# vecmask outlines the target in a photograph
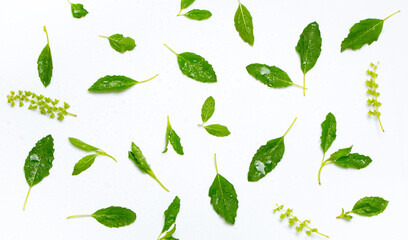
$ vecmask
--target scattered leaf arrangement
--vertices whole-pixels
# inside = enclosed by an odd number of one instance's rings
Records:
[[[247,66],[248,73],[266,85],[273,88],[283,88],[293,85],[302,88],[305,96],[305,74],[314,67],[321,53],[322,40],[318,23],[312,22],[303,30],[296,48],[301,60],[301,69],[303,73],[303,86],[294,84],[287,73],[275,66],[255,63]],[[322,124],[321,147],[323,151],[323,159],[318,175],[319,185],[321,170],[325,165],[333,163],[340,167],[359,169],[364,168],[372,162],[371,158],[357,153],[351,153],[352,147],[340,149],[325,160],[326,153],[336,138],[336,120],[333,114],[329,113]],[[54,139],[49,135],[38,141],[28,154],[24,166],[25,177],[29,187],[23,209],[25,209],[31,188],[48,176],[54,160]],[[214,210],[228,223],[234,224],[238,208],[238,199],[234,186],[218,172],[217,160],[214,153],[216,175],[208,193]],[[282,158],[285,151],[284,139],[296,120],[296,118],[283,136],[269,141],[258,149],[251,162],[248,173],[248,182],[254,182],[259,181],[275,168]],[[13,107],[17,101],[21,108],[25,103],[30,104],[28,108],[34,110],[38,109],[42,114],[62,121],[66,115],[77,116],[68,112],[69,104],[65,103],[63,107],[58,107],[59,100],[49,98],[26,91],[11,92],[6,98]],[[347,49],[357,50],[366,44],[370,44],[378,40],[385,20],[401,11],[397,11],[385,19],[365,19],[353,25],[348,36],[344,40],[341,45],[341,52]],[[166,45],[164,45],[176,55],[180,70],[186,76],[197,81],[205,83],[217,83],[217,77],[213,68],[204,58],[194,53],[186,52],[179,54]],[[131,210],[126,208],[112,206],[88,215],[74,215],[67,218],[82,217],[92,217],[105,226],[115,228],[126,226],[133,223],[136,219],[136,214]],[[351,214],[371,217],[383,213],[389,202],[380,197],[364,197],[357,202],[351,211],[344,211],[336,218],[342,218],[348,220],[352,218]],[[127,89],[136,84],[149,81],[158,75],[150,79],[139,82],[124,76],[105,76],[93,84],[88,90],[92,92],[119,92]],[[246,7],[238,0],[238,7],[234,19],[235,27],[243,41],[253,46],[254,40],[252,16]],[[76,163],[72,175],[77,175],[89,168],[94,162],[96,157],[102,155],[115,159],[102,150],[75,138],[69,138],[70,143],[82,150],[94,153],[84,157]],[[176,196],[164,214],[165,220],[163,228],[157,240],[178,240],[172,236],[177,228],[175,222],[180,209],[180,199]],[[204,125],[212,116],[215,110],[215,99],[210,96],[203,104],[201,114],[203,123],[198,125],[205,128],[209,134],[220,137],[228,136],[230,133],[227,127],[218,124]],[[38,59],[38,73],[42,83],[46,88],[51,82],[53,65],[49,43],[48,32],[44,26],[47,39],[47,44],[42,51]],[[375,109],[369,111],[369,115],[376,116],[383,131],[378,108],[381,104],[378,100],[377,65],[371,64],[372,70],[366,72],[372,77],[365,82],[369,89],[367,93],[373,97],[366,102]],[[280,219],[289,218],[289,225],[296,226],[297,232],[302,232],[304,228],[308,229],[305,233],[310,236],[314,233],[324,237],[328,236],[309,226],[310,220],[300,221],[294,214],[292,209],[284,209],[284,205],[278,205],[274,212],[282,212]],[[141,171],[151,176],[167,191],[163,184],[159,181],[151,169],[139,147],[132,143],[128,156]],[[121,34],[115,34],[109,37],[101,36],[108,39],[111,46],[115,51],[122,53],[133,50],[136,45],[134,40]],[[167,124],[164,153],[168,151],[169,142],[177,154],[184,155],[183,149],[179,137],[172,127],[167,116]],[[179,14],[195,20],[203,20],[211,17],[210,11],[194,9],[184,14],[180,13],[196,0],[182,0]],[[68,1],[71,6],[71,10],[73,18],[84,18],[88,13],[81,3],[74,4]]]
[[[191,10],[184,14],[181,14],[182,10],[186,9],[187,8],[196,1],[194,0],[182,0],[181,2],[179,14],[178,12],[177,16],[184,16],[190,19],[199,21],[209,19],[212,15],[212,13],[211,12],[207,10],[195,9]]]
[[[219,124],[204,125],[212,116],[215,110],[215,102],[214,98],[211,96],[207,98],[202,107],[201,113],[201,117],[203,122],[202,124],[198,124],[198,126],[202,127],[210,134],[214,136],[221,137],[225,137],[231,134],[227,127]]]
[[[101,155],[106,156],[112,159],[116,162],[118,161],[104,151],[98,148],[88,144],[78,139],[74,138],[69,138],[70,143],[76,147],[84,151],[89,152],[94,152],[96,153],[92,154],[86,156],[81,159],[75,164],[74,169],[72,175],[78,175],[89,168],[94,162],[96,157]]]
[[[350,153],[353,146],[348,148],[340,149],[334,153],[329,158],[325,160],[325,155],[327,151],[330,147],[336,138],[336,125],[337,125],[335,117],[332,113],[328,113],[325,120],[321,125],[322,129],[321,140],[321,147],[323,151],[323,157],[321,166],[318,173],[318,180],[319,186],[321,183],[320,176],[323,167],[329,164],[333,163],[340,167],[345,168],[361,169],[367,167],[372,161],[370,157],[358,154],[359,153]]]

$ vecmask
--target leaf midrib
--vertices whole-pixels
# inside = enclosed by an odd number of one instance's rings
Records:
[[[243,22],[245,27],[245,31],[248,33],[247,29],[248,29],[245,19],[244,13],[243,10],[242,5],[243,4],[239,3],[239,6],[242,17]]]

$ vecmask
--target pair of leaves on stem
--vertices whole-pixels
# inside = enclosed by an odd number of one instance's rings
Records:
[[[151,169],[147,161],[139,147],[132,142],[131,149],[132,150],[128,152],[128,156],[141,171],[148,174],[149,175],[154,179],[168,192],[170,191],[160,182]]]
[[[50,84],[52,76],[53,67],[53,63],[50,49],[48,33],[46,28],[44,25],[44,30],[46,34],[47,39],[47,43],[40,54],[38,59],[37,62],[37,66],[38,72],[40,79],[44,86],[45,87],[46,87]]]
[[[275,66],[269,66],[265,64],[264,64],[254,63],[256,64],[251,64],[246,67],[247,71],[251,75],[256,79],[263,83],[269,87],[274,88],[285,88],[289,86],[296,86],[302,88],[304,88],[301,86],[293,83],[292,81],[286,72]]]
[[[117,228],[126,226],[132,224],[136,219],[136,214],[131,210],[126,208],[114,206],[98,210],[94,213],[93,214],[79,215],[75,215],[67,217],[67,219],[79,217],[92,217],[98,221],[98,222],[107,227],[113,228]]]
[[[348,220],[352,219],[353,218],[350,214],[352,213],[368,217],[375,216],[383,212],[386,208],[389,202],[389,201],[386,200],[380,197],[364,197],[356,202],[351,211],[345,212],[342,208],[342,213],[336,218],[342,218]]]
[[[78,139],[74,138],[69,138],[70,143],[76,147],[82,150],[89,152],[94,152],[96,153],[92,154],[86,156],[81,159],[75,164],[74,169],[72,175],[78,175],[84,171],[91,167],[94,162],[96,157],[99,156],[105,156],[109,157],[115,161],[116,162],[118,161],[104,151],[98,148],[88,144]]]
[[[13,108],[16,104],[18,102],[19,107],[23,107],[25,103],[29,104],[28,110],[39,110],[42,115],[48,115],[52,119],[57,117],[57,120],[62,121],[66,115],[70,115],[76,117],[76,115],[68,112],[67,109],[71,108],[68,103],[64,102],[63,106],[58,106],[59,100],[57,99],[52,100],[52,99],[48,97],[44,97],[43,95],[38,95],[29,91],[23,91],[19,90],[17,93],[13,91],[10,92],[10,95],[7,95],[8,103],[10,103]]]
[[[29,153],[25,161],[24,169],[25,175],[26,180],[29,186],[29,190],[24,203],[23,210],[25,210],[26,204],[32,187],[40,182],[49,175],[49,172],[53,165],[52,165],[54,158],[54,140],[51,135],[47,135],[47,136],[39,140]]]
[[[209,189],[209,196],[211,199],[211,203],[214,209],[220,216],[224,218],[227,223],[235,224],[235,219],[237,215],[238,205],[238,201],[236,192],[234,186],[226,179],[218,173],[217,161],[216,160],[216,156],[214,153],[214,157],[216,172],[217,173],[212,184]]]
[[[108,37],[109,36],[104,36],[100,35],[99,37],[105,38],[109,40],[110,46],[116,51],[120,53],[124,53],[127,51],[132,51],[136,46],[135,42],[132,38],[128,37],[125,37],[121,34],[115,34]]]
[[[397,11],[384,19],[368,19],[362,20],[358,23],[354,24],[349,31],[348,35],[341,44],[341,53],[347,49],[358,50],[366,44],[371,45],[375,41],[377,41],[382,31],[383,27],[384,21],[388,19],[401,11]]]
[[[156,239],[161,240],[179,240],[177,239],[172,236],[176,230],[176,226],[175,222],[180,209],[180,201],[179,197],[176,196],[173,201],[169,206],[167,210],[164,212],[165,218],[164,225],[162,230],[158,238]],[[165,234],[164,235],[164,236],[161,235]]]
[[[373,109],[369,109],[369,113],[368,111],[369,116],[374,116],[377,118],[381,128],[384,133],[384,129],[382,123],[380,119],[381,113],[379,112],[379,108],[382,104],[378,100],[378,96],[381,94],[377,91],[378,85],[376,82],[378,75],[376,72],[379,63],[375,64],[371,63],[370,65],[372,68],[372,70],[367,70],[367,74],[370,76],[370,80],[366,80],[366,84],[368,88],[367,92],[371,97],[371,98],[367,100],[368,106],[369,105],[374,108]]]
[[[244,42],[246,42],[252,46],[254,45],[254,44],[253,21],[250,13],[248,9],[238,0],[239,5],[234,17],[234,24],[237,31]]]
[[[70,3],[71,7],[72,16],[75,18],[79,18],[77,19],[84,17],[88,14],[88,12],[83,6],[83,4],[77,3],[78,4],[71,3],[69,0],[68,3]]]
[[[372,161],[370,157],[351,152],[353,146],[348,148],[340,149],[334,153],[329,158],[325,160],[325,154],[332,144],[336,137],[337,125],[335,117],[332,113],[328,113],[325,120],[321,125],[322,129],[321,140],[321,147],[323,151],[323,157],[321,166],[318,173],[318,178],[319,186],[321,183],[320,176],[323,167],[329,164],[333,163],[340,167],[347,168],[361,169],[367,167]]]
[[[167,152],[169,143],[171,144],[175,152],[180,155],[184,155],[183,148],[180,141],[181,140],[180,138],[174,130],[171,125],[169,120],[169,116],[167,116],[167,125],[165,139],[165,148],[163,152],[164,153],[166,153]]]
[[[215,110],[215,102],[214,98],[211,96],[206,99],[206,100],[203,105],[201,111],[201,116],[203,123],[198,125],[205,128],[204,129],[210,134],[219,137],[224,137],[230,135],[230,133],[227,127],[219,124],[215,124],[209,125],[204,126],[204,125],[212,116]]]
[[[297,118],[295,119],[283,136],[279,138],[273,139],[269,141],[264,145],[259,148],[253,157],[249,167],[248,176],[248,182],[254,182],[258,181],[264,177],[270,172],[274,169],[281,160],[284,154],[285,150],[284,139],[286,135],[294,124]]]
[[[327,238],[329,238],[330,237],[326,235],[319,232],[316,228],[312,228],[309,226],[310,222],[310,220],[306,220],[302,221],[297,218],[299,217],[294,216],[293,213],[293,209],[284,209],[284,205],[277,205],[277,208],[273,210],[274,213],[279,212],[284,212],[280,214],[280,219],[282,220],[286,218],[290,218],[289,219],[288,221],[290,226],[296,226],[296,231],[298,232],[302,232],[304,228],[307,228],[306,233],[309,237],[313,233],[315,233]]]
[[[303,92],[305,96],[305,83],[306,73],[312,69],[315,65],[319,57],[321,52],[322,40],[320,31],[319,26],[317,22],[312,22],[304,29],[301,35],[297,45],[295,49],[299,53],[301,62],[301,69],[303,73]]]
[[[115,75],[112,76],[108,75],[97,80],[88,90],[90,92],[99,92],[103,93],[112,92],[120,92],[125,90],[137,84],[147,82],[157,77],[158,75],[158,74],[154,76],[153,77],[143,81],[137,81],[132,79],[125,76],[121,76]]]
[[[199,21],[209,19],[212,15],[212,13],[210,11],[206,10],[194,9],[184,14],[181,14],[181,11],[185,9],[195,2],[195,0],[181,0],[180,9],[180,11],[177,16],[184,16],[190,19]]]
[[[185,52],[180,54],[177,53],[168,46],[164,44],[170,51],[177,55],[177,59],[179,67],[183,74],[190,78],[200,82],[207,83],[212,83],[217,82],[217,78],[216,74],[213,69],[212,65],[207,62],[204,58],[194,53],[189,52]]]

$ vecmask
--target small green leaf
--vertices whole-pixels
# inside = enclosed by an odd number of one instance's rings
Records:
[[[264,177],[275,168],[282,158],[285,151],[284,138],[295,122],[297,120],[295,119],[292,124],[283,136],[269,141],[264,145],[259,148],[256,153],[253,157],[249,167],[248,176],[248,181],[253,182],[258,181]]]
[[[370,157],[362,155],[355,153],[345,156],[340,158],[336,161],[334,163],[339,166],[345,168],[350,168],[361,169],[367,167],[372,161]]]
[[[88,14],[88,12],[85,8],[84,10],[83,4],[76,4],[70,3],[71,5],[71,11],[74,18],[79,18],[77,19],[84,17]]]
[[[67,218],[68,219],[76,217],[92,217],[96,219],[97,221],[105,226],[112,228],[117,228],[129,225],[133,223],[136,219],[136,214],[131,210],[126,208],[120,207],[113,206],[103,209],[101,209],[97,211],[91,215],[74,215]]]
[[[260,64],[256,63],[257,64],[251,64],[246,67],[247,71],[251,75],[256,79],[263,83],[269,87],[274,88],[284,88],[293,85],[295,85],[287,74],[287,73],[280,69],[280,68],[273,66],[272,67],[264,64]]]
[[[239,2],[239,5],[237,10],[235,14],[234,21],[235,27],[243,41],[249,43],[252,47],[254,44],[253,23],[252,18],[252,17],[249,11],[244,5]]]
[[[176,196],[173,201],[169,206],[167,210],[164,212],[165,218],[165,220],[163,228],[161,233],[163,234],[164,232],[168,231],[173,224],[175,224],[177,216],[179,212],[180,208],[180,199]],[[174,230],[176,229],[174,228],[173,228]]]
[[[217,165],[215,159],[216,170],[217,168],[217,173],[212,184],[209,189],[209,196],[211,199],[211,203],[214,209],[220,216],[224,218],[227,223],[235,224],[235,219],[237,215],[238,205],[238,201],[236,192],[234,186],[226,179],[218,173]]]
[[[165,141],[165,148],[163,152],[164,153],[166,153],[168,149],[168,148],[169,141],[175,151],[177,153],[180,155],[184,155],[183,148],[180,141],[180,137],[177,134],[173,129],[171,125],[169,120],[169,116],[168,115],[167,120],[166,136]]]
[[[335,162],[339,159],[341,158],[349,155],[351,151],[353,146],[350,146],[352,147],[341,149],[340,149],[336,152],[332,154],[331,155],[329,159],[327,160],[330,161]]]
[[[108,39],[110,44],[113,49],[120,53],[124,53],[127,51],[132,51],[136,46],[135,42],[132,38],[128,37],[125,37],[121,34],[115,34],[108,37],[104,36],[99,36],[105,38],[107,38]]]
[[[322,129],[321,140],[321,147],[324,153],[326,153],[328,149],[329,149],[333,142],[336,138],[336,121],[335,117],[332,113],[328,113],[325,120],[321,125]]]
[[[193,3],[194,3],[195,0],[181,0],[181,7],[180,5],[181,10],[185,9],[191,5]]]
[[[171,230],[167,232],[166,233],[163,237],[160,238],[160,240],[178,240],[178,239],[173,237],[172,235],[175,233],[176,229],[176,223]]]
[[[210,134],[214,136],[221,137],[225,137],[230,135],[230,132],[227,127],[222,125],[216,124],[211,124],[213,125],[204,126],[205,130]]]
[[[44,30],[46,34],[47,38],[47,44],[43,49],[37,61],[38,74],[39,74],[40,79],[44,86],[45,87],[46,87],[50,84],[52,76],[53,64],[49,42],[48,34],[45,26],[44,25]]]
[[[98,155],[99,154],[92,154],[84,157],[75,164],[74,169],[72,175],[78,175],[82,172],[86,170],[94,163],[95,159]]]
[[[190,19],[194,20],[198,20],[199,21],[209,19],[212,15],[212,13],[211,12],[207,10],[194,9],[183,15]]]
[[[54,159],[54,146],[53,139],[51,135],[47,135],[47,136],[39,140],[29,153],[25,161],[24,169],[25,175],[26,180],[30,188],[29,189],[24,205],[23,210],[25,208],[30,191],[32,187],[40,182],[49,175],[49,172],[52,167],[52,163]]]
[[[95,151],[100,149],[98,148],[97,148],[86,143],[78,139],[74,138],[69,138],[70,143],[77,147],[77,148],[81,149],[85,151]]]
[[[365,197],[356,202],[351,212],[362,216],[366,216],[368,217],[375,216],[383,212],[386,208],[389,202],[380,197]]]
[[[204,103],[201,110],[201,116],[203,123],[203,124],[209,120],[212,116],[215,110],[215,101],[213,97],[211,96],[207,98]]]
[[[115,76],[117,75],[110,76],[108,75],[104,77],[97,80],[88,90],[88,91],[93,92],[119,92],[127,89],[131,87],[136,84],[143,83],[151,80],[158,76],[159,75],[156,75],[148,80],[142,81],[139,82],[125,76]]]

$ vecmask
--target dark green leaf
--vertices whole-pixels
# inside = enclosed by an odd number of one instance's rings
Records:
[[[301,68],[303,73],[305,74],[314,67],[319,57],[321,52],[322,40],[319,28],[318,22],[312,22],[305,28],[300,36],[300,38],[296,47],[296,51],[299,53],[301,60]]]
[[[37,63],[38,73],[41,81],[46,88],[49,84],[50,84],[52,76],[53,65],[50,47],[49,45],[49,41],[48,34],[46,28],[47,27],[43,27],[47,37],[47,44],[43,49],[37,61]]]
[[[334,162],[341,158],[349,155],[351,151],[353,146],[350,146],[352,147],[341,149],[340,149],[336,152],[332,154],[331,155],[329,159],[327,160]]]
[[[219,137],[224,137],[230,135],[230,132],[227,127],[222,125],[216,124],[211,124],[213,125],[204,126],[205,130],[210,134]]]
[[[366,44],[371,45],[375,41],[377,41],[382,31],[384,21],[379,19],[365,19],[353,25],[347,37],[343,41],[341,45],[341,52],[347,49],[351,49],[355,50],[359,49]]]
[[[136,165],[142,172],[148,173],[151,169],[147,161],[139,147],[137,146],[132,142],[132,151],[127,152],[129,153],[129,157]]]
[[[354,205],[354,206],[351,212],[362,216],[367,216],[369,217],[377,215],[383,212],[386,208],[388,204],[388,201],[380,197],[365,197],[361,199]]]
[[[213,97],[211,96],[207,98],[204,103],[201,110],[201,116],[203,123],[203,124],[209,120],[212,116],[215,110],[215,101]]]
[[[179,67],[183,74],[192,79],[205,83],[212,83],[217,82],[217,78],[216,74],[213,69],[212,65],[207,62],[204,58],[196,54],[188,52],[183,52],[185,53],[178,54],[178,61]]]
[[[285,151],[284,138],[280,137],[269,141],[264,145],[259,148],[256,153],[252,159],[249,169],[248,176],[248,181],[253,182],[260,180],[275,168],[282,158]]]
[[[84,10],[83,4],[75,4],[71,3],[71,8],[72,14],[74,18],[80,18],[85,17],[88,13],[88,12],[85,8]]]
[[[332,113],[328,113],[326,117],[326,119],[321,125],[322,129],[321,142],[321,147],[324,153],[329,149],[333,142],[336,138],[336,121],[335,117]]]
[[[176,153],[180,155],[184,155],[183,148],[180,141],[180,138],[174,130],[172,129],[170,132],[169,136],[169,140],[172,146]]]
[[[48,135],[37,142],[35,146],[31,150],[26,158],[24,167],[25,177],[28,184],[31,187],[37,184],[42,181],[45,177],[49,175],[49,171],[52,167],[52,163],[54,159],[54,145],[52,136]]]
[[[194,9],[183,15],[186,16],[188,18],[199,21],[209,19],[212,15],[212,13],[211,12],[207,10]]]
[[[289,77],[286,72],[285,72],[279,68],[274,66],[270,67],[270,66],[264,64],[260,64],[256,63],[257,64],[251,64],[246,67],[247,71],[251,75],[256,79],[260,81],[266,85],[273,88],[282,88],[294,85],[292,81]]]
[[[354,153],[340,158],[336,161],[334,163],[340,167],[349,168],[361,169],[367,167],[372,161],[370,157],[358,154],[356,153]]]
[[[237,215],[238,203],[237,195],[233,185],[229,181],[219,174],[217,174],[209,190],[209,196],[211,199],[211,203],[214,209],[220,216],[224,218],[226,222],[233,224],[235,223],[235,219]]]
[[[181,0],[181,10],[184,9],[185,9],[191,5],[193,3],[194,3],[195,0]]]
[[[115,34],[109,37],[104,36],[100,36],[100,37],[107,38],[112,48],[118,52],[122,53],[133,50],[136,46],[135,42],[132,38],[128,37],[125,37],[121,34]]]
[[[81,149],[85,151],[96,151],[100,149],[98,148],[97,148],[86,143],[78,139],[74,138],[69,138],[70,143],[77,147],[77,148]]]
[[[180,208],[180,199],[176,196],[173,201],[169,206],[168,209],[164,212],[165,218],[165,220],[163,228],[161,233],[163,233],[169,230],[172,225],[175,224],[177,216],[179,212]],[[170,236],[174,233],[173,231]],[[173,228],[174,230],[175,232],[175,228]]]
[[[126,226],[132,224],[136,219],[136,214],[132,211],[129,209],[120,207],[116,207],[112,206],[104,209],[101,209],[95,212],[92,216],[93,217],[100,223],[108,227],[112,228],[116,228]]]
[[[239,6],[235,14],[234,21],[236,30],[237,30],[239,34],[242,39],[243,40],[253,46],[254,42],[253,26],[252,17],[250,13],[246,7],[243,4],[239,3]]]
[[[86,170],[93,164],[95,159],[98,155],[99,154],[92,154],[84,157],[75,164],[74,169],[72,175],[78,175],[82,172]]]

